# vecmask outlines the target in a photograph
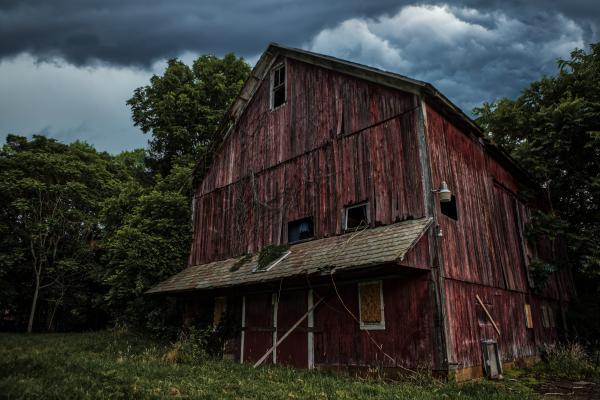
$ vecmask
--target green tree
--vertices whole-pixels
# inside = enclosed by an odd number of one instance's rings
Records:
[[[4,287],[24,286],[29,294],[14,288],[3,301],[4,310],[14,310],[22,301],[21,296],[30,299],[30,306],[27,331],[33,330],[41,294],[47,310],[48,326],[52,326],[56,312],[65,302],[67,297],[83,294],[87,300],[91,300],[90,296],[75,289],[90,279],[94,268],[94,247],[100,233],[100,222],[98,215],[103,199],[115,191],[117,182],[127,176],[115,169],[111,157],[105,153],[99,153],[87,144],[77,142],[65,145],[42,136],[34,136],[31,141],[19,136],[9,135],[5,146],[0,151],[0,191],[3,195],[0,204],[0,230],[3,234],[0,243],[2,264],[0,276]]]
[[[101,279],[108,289],[103,298],[115,321],[159,333],[165,326],[165,320],[169,315],[166,301],[143,295],[149,288],[183,269],[187,264],[187,257],[191,242],[191,216],[189,200],[191,189],[191,178],[192,164],[184,165],[177,164],[171,170],[171,174],[164,178],[159,175],[154,186],[146,189],[140,186],[123,185],[119,194],[106,202],[102,215],[107,224],[105,240],[103,244],[103,261],[106,267]]]
[[[221,58],[211,55],[203,55],[196,60],[191,68],[175,58],[170,60],[163,76],[152,76],[149,85],[136,89],[133,95],[127,102],[131,109],[134,122],[145,133],[152,133],[152,138],[149,142],[149,152],[147,163],[152,169],[166,176],[176,162],[184,163],[203,161],[208,165],[215,143],[219,141],[218,128],[229,106],[240,90],[250,71],[250,66],[242,59],[230,53]]]
[[[475,109],[477,120],[492,140],[506,148],[541,184],[546,193],[550,207],[547,213],[539,217],[535,229],[546,234],[565,234],[568,241],[571,261],[577,266],[577,271],[597,282],[600,274],[600,248],[598,238],[600,234],[600,43],[591,45],[589,52],[579,49],[573,51],[569,60],[558,60],[559,71],[557,76],[545,77],[527,87],[516,100],[502,99]]]

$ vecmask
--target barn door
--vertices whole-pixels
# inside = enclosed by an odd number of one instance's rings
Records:
[[[244,301],[243,319],[242,360],[249,363],[253,363],[260,359],[273,345],[281,337],[307,312],[308,306],[307,292],[302,290],[288,292],[260,294],[245,296]],[[306,317],[302,322],[277,348],[263,363],[272,363],[283,364],[298,368],[308,368],[308,344],[313,342],[308,340],[308,321]]]
[[[277,348],[276,362],[298,368],[308,368],[307,323],[307,319],[304,320]],[[280,295],[277,310],[277,337],[280,338],[307,312],[307,293],[303,289],[298,291],[284,292]]]
[[[244,329],[243,334],[242,361],[253,363],[262,357],[273,344],[273,338],[274,330],[273,326],[274,318],[274,307],[272,293],[249,295],[244,297],[243,323]],[[272,357],[269,357],[263,363],[272,363]]]

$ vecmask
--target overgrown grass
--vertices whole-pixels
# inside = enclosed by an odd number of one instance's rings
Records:
[[[567,343],[563,344],[550,344],[543,347],[541,353],[543,362],[539,363],[532,368],[532,372],[550,379],[584,380],[585,379],[600,380],[600,366],[593,362],[593,357],[590,356],[584,347],[577,343]]]
[[[362,379],[336,376],[315,372],[301,371],[280,367],[267,367],[254,369],[250,366],[221,360],[180,358],[173,360],[168,357],[178,346],[155,342],[139,336],[116,332],[100,332],[79,334],[46,334],[34,335],[0,334],[0,399],[27,399],[32,398],[55,399],[87,398],[92,399],[120,398],[124,399],[177,397],[211,399],[479,399],[516,399],[531,398],[532,392],[523,385],[506,382],[501,383],[481,381],[461,385],[439,382],[432,379],[392,384],[375,379]]]

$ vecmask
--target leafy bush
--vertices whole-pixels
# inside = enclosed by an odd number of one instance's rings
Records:
[[[173,344],[171,349],[165,355],[165,361],[176,363],[193,364],[201,363],[209,358],[209,354],[207,350],[209,338],[211,336],[211,332],[209,329],[199,330],[195,328],[191,328],[187,331],[182,331],[180,334],[179,340]]]

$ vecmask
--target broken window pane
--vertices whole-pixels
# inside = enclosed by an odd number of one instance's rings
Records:
[[[286,99],[286,84],[285,79],[286,73],[285,68],[285,64],[282,64],[273,70],[272,76],[271,99],[271,108],[276,108],[285,103]]]
[[[355,229],[360,227],[364,227],[368,226],[369,222],[368,215],[368,203],[358,204],[359,205],[350,206],[346,208],[345,225],[345,230],[351,229]]]
[[[314,235],[313,226],[313,222],[312,217],[309,217],[294,221],[288,223],[288,242],[291,243],[312,238]]]
[[[453,194],[450,202],[442,202],[440,203],[441,207],[441,213],[455,220],[458,220],[457,205],[456,198]]]

